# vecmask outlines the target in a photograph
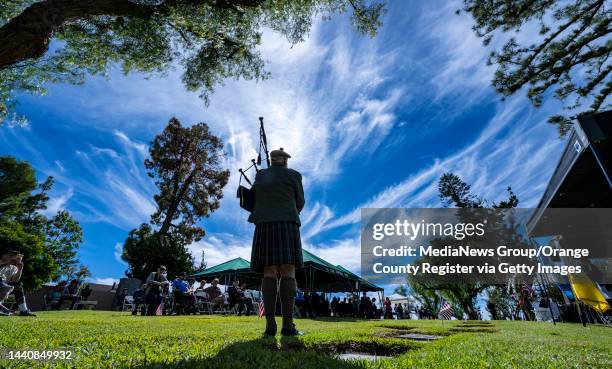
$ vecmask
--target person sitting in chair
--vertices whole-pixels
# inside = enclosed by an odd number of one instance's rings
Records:
[[[146,284],[142,284],[139,288],[139,289],[134,292],[133,297],[133,304],[132,315],[137,315],[138,311],[138,307],[143,304],[144,304]],[[141,313],[143,316],[145,313],[144,306]]]
[[[64,301],[71,301],[70,310],[73,309],[78,300],[79,284],[78,280],[73,279],[63,290],[56,309],[59,311]]]
[[[197,289],[196,290],[195,282],[196,282],[195,278],[191,277],[187,279],[188,283],[188,289],[187,293],[185,297],[186,301],[185,302],[186,312],[195,314],[197,309],[196,308],[196,300],[195,293]]]
[[[123,288],[120,294],[118,295],[117,300],[117,306],[119,309],[119,311],[123,311],[124,307],[125,299],[128,295],[128,290],[127,288]],[[81,299],[84,300],[86,299],[81,295]]]
[[[10,311],[2,304],[9,294],[13,293],[18,306],[19,316],[35,316],[35,314],[31,313],[26,304],[25,296],[22,283],[20,281],[24,265],[23,262],[23,255],[17,251],[11,250],[3,253],[0,258],[0,315],[10,315]]]
[[[235,279],[232,286],[228,290],[230,307],[231,306],[237,305],[238,312],[238,316],[242,315],[242,311],[245,307],[247,317],[252,309],[252,299],[245,297],[245,291],[240,285],[239,279]]]
[[[158,267],[157,271],[151,272],[146,281],[147,287],[147,291],[145,295],[145,300],[148,307],[147,311],[147,315],[153,316],[156,315],[157,310],[159,306],[162,301],[162,294],[164,286],[168,286],[167,274],[167,270],[165,266],[162,265]]]
[[[216,306],[223,306],[225,303],[225,298],[222,293],[219,287],[218,286],[219,280],[216,278],[212,281],[210,286],[204,289],[204,290],[209,296],[210,302],[214,304]]]
[[[189,292],[189,285],[187,281],[185,281],[186,276],[186,272],[180,272],[177,277],[172,283],[173,295],[175,306],[180,306],[176,311],[177,315],[183,314],[185,311],[186,298]]]
[[[81,299],[84,301],[88,301],[90,296],[93,291],[90,286],[89,284],[88,284],[84,286],[84,287],[81,291]]]
[[[206,290],[205,289],[205,286],[207,282],[206,281],[205,279],[201,279],[199,282],[200,284],[198,288],[196,289],[202,291]]]
[[[54,309],[59,303],[60,297],[61,297],[61,293],[64,287],[63,285],[59,284],[55,286],[45,295],[44,299],[45,309],[46,310]]]

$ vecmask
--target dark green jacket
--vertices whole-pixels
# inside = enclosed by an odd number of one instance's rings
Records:
[[[260,170],[257,174],[252,188],[255,192],[255,206],[248,220],[249,222],[258,223],[280,221],[291,221],[301,225],[299,215],[303,207],[305,202],[302,184],[302,177],[300,173],[292,169],[281,166],[273,165],[269,168]]]

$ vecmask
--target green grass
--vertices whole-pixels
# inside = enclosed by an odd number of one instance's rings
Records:
[[[604,327],[530,322],[494,322],[491,326],[477,322],[403,321],[306,320],[298,319],[297,326],[307,334],[297,339],[262,338],[264,320],[254,317],[218,316],[136,317],[123,313],[78,311],[40,313],[37,318],[3,317],[0,321],[0,347],[4,349],[41,349],[75,348],[75,361],[19,362],[0,361],[2,368],[160,368],[420,368],[612,368],[612,329]],[[334,353],[351,350],[394,355],[389,359],[374,361],[343,361],[336,358]],[[409,332],[437,334],[443,337],[433,342],[420,342],[401,339],[395,336]]]

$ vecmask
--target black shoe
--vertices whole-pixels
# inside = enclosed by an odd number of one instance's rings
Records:
[[[304,333],[299,331],[294,327],[290,327],[292,328],[285,328],[281,329],[281,335],[286,336],[300,336],[304,335]]]
[[[36,314],[33,313],[29,310],[25,311],[20,311],[19,315],[17,316],[23,316],[36,317]]]

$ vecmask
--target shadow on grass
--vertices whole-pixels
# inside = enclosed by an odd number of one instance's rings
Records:
[[[350,369],[363,368],[363,363],[355,361],[347,361],[338,359],[333,352],[326,352],[322,350],[308,349],[302,343],[299,338],[287,337],[282,337],[279,345],[275,338],[263,337],[254,340],[237,342],[228,345],[212,356],[200,358],[189,358],[167,363],[154,362],[146,364],[128,366],[132,369],[191,368],[212,368],[216,369],[225,368],[239,369],[244,368],[288,368],[331,368]]]

